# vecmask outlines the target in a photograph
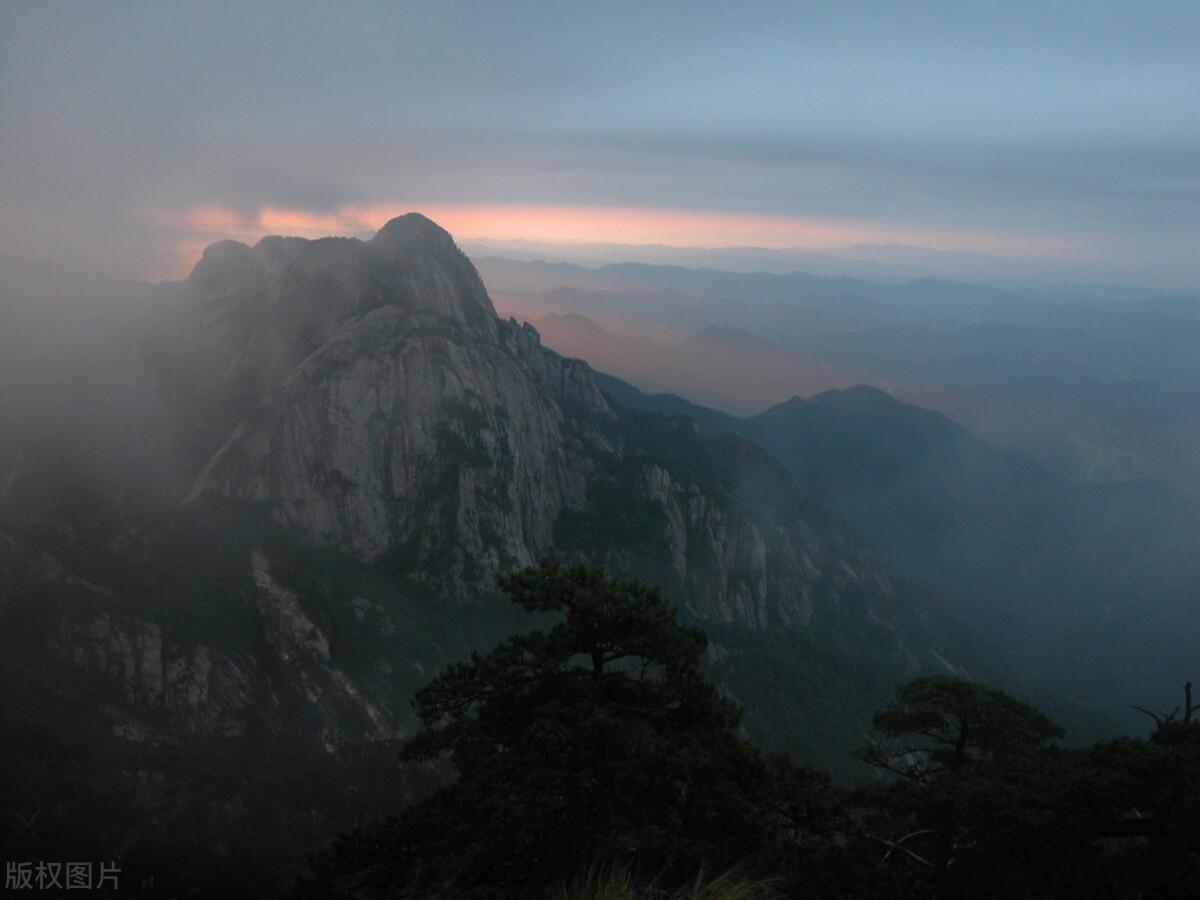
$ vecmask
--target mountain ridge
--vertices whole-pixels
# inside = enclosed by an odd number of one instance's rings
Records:
[[[171,414],[125,437],[150,452],[178,446],[176,486],[134,508],[121,500],[138,471],[95,481],[100,503],[61,517],[26,520],[0,502],[0,756],[9,761],[1,787],[17,807],[56,797],[52,828],[64,851],[88,844],[71,830],[104,803],[114,845],[185,833],[197,841],[241,841],[235,853],[279,860],[367,816],[412,800],[440,777],[437,772],[397,770],[389,747],[412,730],[411,694],[441,666],[498,640],[525,622],[497,602],[496,576],[544,557],[596,565],[660,585],[689,619],[713,634],[712,671],[733,696],[746,698],[746,726],[769,746],[854,774],[846,752],[899,681],[919,671],[968,670],[983,678],[1004,668],[999,655],[926,596],[889,573],[765,451],[738,437],[708,438],[689,422],[618,409],[602,394],[588,365],[544,348],[535,329],[497,316],[478,274],[445,233],[421,218],[385,225],[381,241],[266,239],[253,248],[227,243],[208,252],[187,282],[155,287],[153,310],[119,346],[137,346],[143,384]],[[21,494],[36,496],[34,480],[58,484],[70,471],[54,465],[40,472],[4,458],[0,466]],[[757,672],[788,672],[789,695],[764,694]],[[88,445],[82,419],[53,422],[71,445]],[[122,390],[91,416],[116,415],[130,394]],[[76,755],[71,730],[87,735],[89,753]]]
[[[647,394],[612,376],[599,375],[599,385],[616,404],[689,417],[711,434],[736,433],[762,446],[785,464],[814,501],[837,511],[893,571],[945,598],[968,622],[998,644],[1020,668],[1082,703],[1120,716],[1136,694],[1165,691],[1188,666],[1189,645],[1200,630],[1200,621],[1185,605],[1200,581],[1194,555],[1188,551],[1200,521],[1187,499],[1143,486],[1073,484],[1033,461],[994,448],[942,414],[898,400],[881,389],[863,386],[788,400],[742,419],[697,405],[674,394]],[[1106,663],[1096,663],[1088,648],[1104,646]],[[1123,673],[1118,683],[1111,678],[1113,659]],[[1136,716],[1124,714],[1125,727],[1139,727]],[[1147,645],[1159,648],[1151,657],[1143,654]]]

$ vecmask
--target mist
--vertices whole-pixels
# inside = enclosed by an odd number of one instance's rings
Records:
[[[159,388],[146,362],[156,302],[150,285],[115,280],[95,271],[68,264],[0,258],[0,473],[0,506],[5,523],[68,526],[119,510],[145,512],[167,503],[181,485],[183,458],[178,416]]]
[[[1172,298],[1141,291],[1089,294],[1084,287],[1054,297],[934,278],[887,282],[800,274],[739,273],[642,264],[589,267],[482,257],[477,261],[500,306],[542,327],[550,345],[652,391],[669,391],[736,414],[751,414],[788,399],[861,383],[878,386],[901,399],[941,411],[997,445],[1033,457],[1077,481],[1152,480],[1194,493],[1200,486],[1200,415],[1200,326],[1196,296]]]
[[[614,897],[693,896],[707,871],[768,877],[744,896],[1013,896],[1194,896],[1200,883],[1200,706],[1193,702],[1200,618],[1200,4],[1094,2],[636,4],[206,2],[187,4],[10,1],[0,4],[0,825],[9,891],[20,878],[107,860],[129,873],[120,886],[160,897],[573,896],[571,884],[630,876]]]

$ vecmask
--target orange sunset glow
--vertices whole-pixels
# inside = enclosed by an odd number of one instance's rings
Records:
[[[1044,252],[1050,244],[1034,237],[908,227],[861,220],[700,210],[682,210],[624,207],[494,204],[392,204],[348,205],[326,212],[265,206],[252,213],[212,204],[150,213],[151,220],[188,234],[177,245],[180,264],[192,263],[207,243],[224,238],[252,242],[271,234],[311,237],[369,234],[393,217],[415,209],[435,220],[461,241],[486,240],[568,243],[655,244],[679,247],[837,248],[862,243],[911,245],[916,244],[950,250],[967,250],[991,253]]]

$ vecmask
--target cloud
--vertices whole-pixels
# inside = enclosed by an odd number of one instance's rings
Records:
[[[340,7],[297,3],[97,6],[11,3],[0,7],[0,249],[37,255],[79,256],[124,275],[177,273],[180,236],[145,211],[234,210],[238,227],[255,234],[265,209],[344,227],[348,210],[404,203],[429,208],[526,210],[519,222],[495,221],[493,239],[529,230],[531,208],[661,211],[622,218],[622,228],[655,222],[671,232],[648,240],[670,244],[760,234],[819,238],[842,229],[869,231],[852,239],[950,246],[949,238],[1106,258],[1118,253],[1148,278],[1179,265],[1184,233],[1200,225],[1200,72],[1195,65],[1200,16],[1194,4],[1038,3],[780,4],[598,5],[592,8],[447,3]],[[556,227],[597,226],[587,240],[611,239],[614,213],[560,216]],[[757,230],[748,223],[775,216],[793,224]],[[689,227],[671,217],[686,210],[696,217]]]

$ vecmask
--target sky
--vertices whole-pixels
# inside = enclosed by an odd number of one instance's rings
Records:
[[[252,241],[266,234],[368,234],[397,213],[420,209],[464,240],[662,244],[684,247],[844,248],[862,244],[966,252],[1011,261],[1013,272],[1046,272],[1049,259],[1073,276],[1183,290],[1200,283],[1200,3],[1021,0],[938,3],[575,3],[103,3],[0,2],[0,251],[84,262],[128,278],[184,277],[206,244],[225,237]]]

